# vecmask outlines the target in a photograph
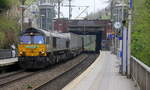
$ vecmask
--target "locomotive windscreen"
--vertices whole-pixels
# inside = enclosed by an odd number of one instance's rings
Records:
[[[44,44],[45,42],[44,36],[40,35],[31,36],[29,35],[24,35],[20,37],[20,43],[23,44]]]

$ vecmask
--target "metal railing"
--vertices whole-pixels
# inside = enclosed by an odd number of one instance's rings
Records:
[[[131,59],[131,75],[132,77],[136,82],[139,86],[140,90],[150,90],[150,67],[149,67],[139,60],[132,56]]]
[[[0,49],[0,59],[2,59],[11,58],[12,56],[12,50],[8,49]]]

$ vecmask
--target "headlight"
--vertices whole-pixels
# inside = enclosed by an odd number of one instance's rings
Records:
[[[25,56],[25,52],[19,52],[20,57],[21,56]]]
[[[41,51],[41,54],[45,54],[45,52]]]
[[[39,52],[40,56],[46,55],[45,54],[45,52],[43,51],[41,51]]]

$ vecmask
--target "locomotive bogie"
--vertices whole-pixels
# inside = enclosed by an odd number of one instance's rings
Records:
[[[46,56],[24,56],[22,57],[18,57],[18,61],[21,68],[26,69],[39,69],[44,68],[50,64],[49,59],[48,61]]]

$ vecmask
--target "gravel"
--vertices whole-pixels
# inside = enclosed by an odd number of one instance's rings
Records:
[[[80,64],[76,66],[70,70],[58,77],[51,81],[47,83],[41,87],[35,90],[60,90],[71,81],[78,76],[92,64],[96,59],[98,55],[89,55],[89,58],[88,58],[80,63]]]
[[[76,58],[75,58],[64,63],[59,64],[52,67],[51,68],[37,74],[26,78],[11,84],[4,87],[0,87],[0,90],[33,90],[38,87],[42,85],[59,76],[65,72],[69,70],[78,64],[83,61],[83,59],[88,55],[83,54],[85,55],[81,55]]]

